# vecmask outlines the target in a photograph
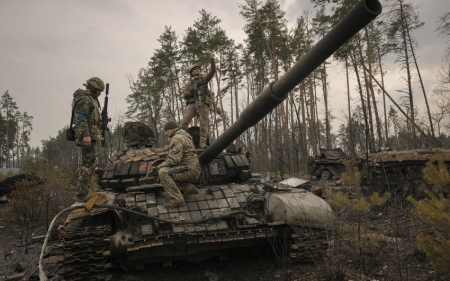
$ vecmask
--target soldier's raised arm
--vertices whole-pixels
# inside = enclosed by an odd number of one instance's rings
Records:
[[[208,83],[212,78],[214,75],[216,71],[216,69],[215,60],[213,55],[211,51],[208,51],[210,50],[202,52],[208,55],[210,59],[210,69],[209,71],[203,78],[204,83]]]

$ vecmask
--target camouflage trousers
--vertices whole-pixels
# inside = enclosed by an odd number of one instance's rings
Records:
[[[91,147],[83,147],[81,152],[82,154],[82,165],[80,170],[78,179],[77,190],[75,198],[81,200],[85,200],[87,194],[90,188],[90,182],[93,175],[95,176],[95,168],[98,162],[98,158],[97,146],[96,142],[92,142]]]
[[[170,201],[174,203],[180,203],[185,201],[181,193],[191,186],[193,186],[192,182],[196,181],[198,179],[201,170],[200,167],[189,167],[190,169],[184,172],[172,175],[168,175],[169,171],[185,167],[186,166],[178,166],[174,167],[163,167],[158,170],[158,174],[160,182],[163,187],[165,192],[171,197]]]
[[[208,132],[209,124],[209,106],[203,103],[199,106],[200,128],[200,148],[202,148],[206,146]],[[180,126],[183,130],[187,131],[189,123],[190,123],[192,119],[196,114],[196,108],[195,103],[191,103],[186,106],[182,120],[180,122]]]

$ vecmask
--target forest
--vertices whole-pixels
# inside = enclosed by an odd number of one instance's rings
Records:
[[[450,147],[450,12],[445,12],[436,20],[438,27],[435,31],[446,45],[446,53],[439,54],[442,58],[433,91],[427,93],[418,62],[421,50],[415,34],[424,24],[419,17],[419,8],[404,0],[391,0],[383,2],[383,14],[357,34],[330,58],[293,89],[279,106],[236,140],[236,145],[250,154],[252,170],[281,177],[305,175],[308,156],[320,154],[321,149],[341,148],[347,155],[356,157],[385,149],[408,149]],[[277,0],[247,0],[240,7],[240,15],[247,21],[243,27],[246,37],[243,44],[236,43],[221,26],[221,20],[205,9],[200,9],[198,19],[180,35],[168,25],[158,39],[160,47],[153,51],[148,62],[134,75],[126,75],[130,92],[126,98],[127,112],[120,116],[112,116],[105,147],[100,147],[100,166],[104,168],[110,156],[127,148],[122,135],[122,129],[128,121],[138,121],[146,124],[154,131],[157,148],[168,143],[161,126],[169,119],[180,121],[186,105],[182,97],[184,86],[189,79],[188,70],[192,64],[199,63],[204,74],[209,70],[209,59],[202,51],[211,50],[218,68],[209,86],[213,94],[214,102],[210,110],[209,138],[211,142],[239,118],[242,111],[266,88],[277,81],[333,27],[359,1],[353,0],[311,0],[315,5],[314,13],[306,12],[290,25]],[[352,190],[351,195],[340,193],[327,193],[329,188],[324,181],[313,183],[322,187],[330,204],[336,212],[339,235],[334,242],[336,252],[329,253],[324,262],[315,264],[325,280],[344,280],[345,271],[376,275],[373,270],[382,267],[386,260],[393,264],[386,280],[415,280],[414,270],[426,277],[431,269],[420,261],[411,262],[408,258],[427,255],[431,263],[441,276],[448,276],[448,237],[449,205],[447,197],[450,185],[449,171],[437,153],[439,165],[427,164],[424,174],[427,182],[445,192],[438,195],[428,191],[426,200],[397,198],[395,194],[365,194],[362,190],[360,172],[348,166],[341,182]],[[30,147],[30,136],[35,118],[20,110],[14,99],[14,94],[6,90],[0,100],[0,168],[18,168],[39,178],[19,183],[6,208],[3,224],[17,233],[28,254],[28,242],[36,229],[47,227],[51,217],[73,201],[77,170],[81,163],[79,147],[65,139],[66,126],[47,139],[41,140],[42,147]],[[331,62],[337,63],[346,79],[344,122],[335,122],[339,113],[329,95],[333,85],[329,83]],[[388,76],[398,77],[397,91],[386,91],[385,80]],[[385,69],[389,59],[393,59],[402,71],[394,73]],[[395,245],[388,239],[395,236]]]
[[[448,96],[450,59],[448,54],[442,54],[442,61],[433,92],[426,92],[417,59],[420,54],[420,46],[413,34],[425,24],[420,20],[418,8],[404,1],[387,1],[382,15],[363,30],[297,86],[283,103],[259,123],[235,141],[254,156],[254,169],[264,171],[279,169],[281,173],[294,174],[305,170],[305,160],[310,155],[317,155],[320,149],[340,147],[349,155],[355,156],[380,150],[385,147],[400,149],[448,146],[450,103]],[[205,9],[199,10],[199,17],[180,37],[168,25],[158,39],[161,47],[154,51],[147,65],[138,70],[136,77],[127,74],[130,90],[126,102],[129,108],[124,115],[116,117],[110,125],[111,134],[105,156],[123,148],[121,129],[126,121],[140,121],[150,126],[155,132],[159,146],[164,143],[161,127],[168,118],[180,121],[185,105],[181,93],[189,77],[186,72],[193,63],[199,63],[205,73],[209,68],[209,60],[201,51],[211,50],[215,56],[217,71],[209,86],[214,94],[214,103],[210,111],[210,141],[214,139],[239,117],[240,112],[269,84],[276,81],[340,20],[356,1],[334,1],[312,0],[316,8],[315,14],[307,12],[296,20],[293,28],[289,28],[283,11],[276,0],[263,2],[248,0],[240,8],[240,15],[247,21],[243,29],[247,37],[244,44],[236,44],[221,27],[221,20]],[[62,129],[53,137],[42,141],[42,147],[31,148],[28,143],[33,117],[21,112],[13,99],[14,94],[7,91],[2,95],[0,119],[0,167],[21,167],[27,158],[40,156],[60,166],[77,166],[77,151],[73,144],[65,142]],[[328,69],[331,60],[338,63],[345,73],[346,85],[346,100],[345,121],[333,128],[338,112],[331,111],[333,100],[329,99],[330,84],[327,79],[330,74]],[[440,25],[436,31],[447,44],[450,37],[449,12],[436,19]],[[398,76],[400,82],[396,93],[387,93],[383,82],[388,74]],[[401,73],[390,73],[384,70],[387,56],[395,57],[395,63],[401,67]],[[418,99],[424,100],[424,108],[416,105]]]

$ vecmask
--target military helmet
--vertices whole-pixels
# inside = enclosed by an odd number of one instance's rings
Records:
[[[163,128],[165,130],[167,130],[177,128],[179,127],[178,123],[174,120],[171,120],[166,123],[165,124]]]
[[[196,69],[196,67],[200,68],[200,65],[199,64],[196,64],[192,65],[189,69],[189,74],[191,74],[195,67]]]
[[[103,92],[105,88],[105,84],[104,83],[100,78],[96,77],[93,77],[85,81],[88,82],[83,84],[85,86],[91,85],[90,86],[100,91],[101,92]]]

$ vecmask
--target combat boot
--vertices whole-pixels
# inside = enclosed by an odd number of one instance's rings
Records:
[[[164,202],[164,206],[167,208],[172,208],[181,207],[185,206],[185,202],[184,201],[180,202],[176,202],[170,201],[165,203]]]
[[[198,190],[193,184],[189,184],[185,191],[184,190],[183,197],[185,198],[189,196],[194,194],[198,194]]]

